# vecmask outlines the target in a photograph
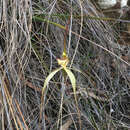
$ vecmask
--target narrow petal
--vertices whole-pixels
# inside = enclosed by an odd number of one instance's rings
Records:
[[[69,77],[69,78],[71,82],[74,94],[75,98],[76,96],[76,80],[74,75],[70,70],[65,67],[62,69],[64,69]]]
[[[42,89],[42,95],[43,95],[47,85],[48,85],[49,81],[53,78],[51,77],[54,77],[55,74],[62,69],[64,68],[62,67],[59,68],[53,71],[49,74],[45,80],[44,85]]]

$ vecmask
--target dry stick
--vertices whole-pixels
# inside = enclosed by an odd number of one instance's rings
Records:
[[[44,94],[41,98],[40,111],[39,124],[39,129],[40,127],[40,123],[42,119],[42,114],[43,108],[42,108],[44,104]]]
[[[13,119],[17,130],[19,130],[17,122],[14,115],[14,107],[12,103],[12,98],[9,93],[7,86],[4,80],[5,79],[6,80],[4,77],[2,80],[2,83],[4,87],[4,91],[6,99],[10,109],[12,116]],[[0,63],[0,68],[4,74],[4,71],[1,66],[1,65]]]
[[[20,115],[21,115],[21,117],[23,121],[26,128],[26,130],[30,130],[29,129],[26,123],[22,113],[19,105],[16,99],[15,98],[15,102]]]
[[[19,130],[17,122],[14,115],[14,108],[12,104],[12,98],[9,93],[6,85],[4,81],[3,82],[5,91],[5,95],[10,109],[11,113],[13,117],[14,122],[17,130]]]
[[[1,119],[2,117],[1,121],[2,119],[2,130],[5,130],[5,126],[4,123],[5,125],[4,118],[4,108],[2,111]]]
[[[16,117],[20,128],[20,130],[24,130],[22,126],[22,124],[20,120],[16,114]]]

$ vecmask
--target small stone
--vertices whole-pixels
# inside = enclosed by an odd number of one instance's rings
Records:
[[[99,0],[98,3],[102,9],[107,9],[112,7],[116,5],[117,4],[117,0]]]

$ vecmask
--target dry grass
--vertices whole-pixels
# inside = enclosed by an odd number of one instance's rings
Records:
[[[49,0],[0,0],[0,82],[0,130],[10,129],[12,130],[17,129],[25,130],[23,129],[34,130],[40,129],[55,130],[65,128],[69,130],[79,130],[78,117],[71,85],[69,79],[64,85],[62,73],[58,73],[49,84],[45,99],[45,109],[40,124],[39,122],[41,98],[41,93],[44,82],[47,76],[52,70],[57,68],[58,66],[56,59],[60,57],[63,51],[64,33],[64,28],[70,19],[69,29],[66,41],[67,43],[67,48],[68,56],[70,59],[70,66],[74,66],[72,70],[77,80],[77,89],[76,93],[78,98],[78,104],[81,114],[82,130],[94,130],[92,129],[100,130],[104,129],[115,130],[115,129],[122,130],[126,130],[130,129],[130,104],[129,100],[130,96],[130,44],[125,42],[121,32],[124,32],[126,27],[125,23],[121,22],[121,26],[118,21],[101,20],[100,17],[105,17],[102,11],[95,6],[97,6],[94,1],[91,2],[87,0],[83,2],[79,0],[71,1],[63,0],[65,1]],[[119,40],[124,44],[119,44]],[[78,72],[76,71],[82,71],[82,74]]]

